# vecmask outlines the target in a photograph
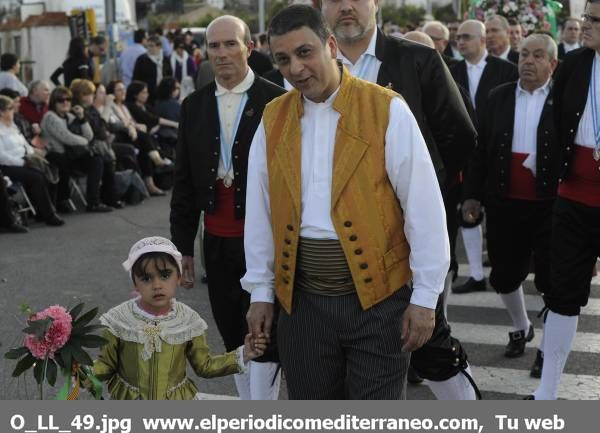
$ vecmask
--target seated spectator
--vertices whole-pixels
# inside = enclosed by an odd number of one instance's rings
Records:
[[[24,233],[28,232],[28,228],[17,222],[13,215],[10,204],[9,195],[7,189],[11,184],[10,178],[6,177],[0,170],[0,228],[11,233]]]
[[[48,140],[48,151],[46,158],[59,169],[60,180],[58,186],[58,210],[67,213],[70,209],[68,202],[70,195],[69,180],[77,169],[87,175],[86,199],[88,203],[86,211],[91,212],[107,212],[113,209],[102,203],[99,196],[100,184],[103,174],[103,163],[102,156],[93,153],[90,144],[93,139],[93,132],[81,106],[74,106],[71,113],[72,94],[69,89],[59,86],[53,90],[50,96],[49,109],[42,121],[41,127],[43,136]]]
[[[179,102],[180,90],[180,84],[172,77],[167,77],[162,80],[157,90],[157,98],[153,106],[151,111],[158,116],[178,123],[180,119],[181,105]],[[177,129],[166,126],[161,126],[158,132],[159,141],[167,143],[174,147],[177,139]]]
[[[149,94],[148,87],[144,82],[138,81],[132,81],[132,82],[127,89],[126,99],[127,107],[136,122],[143,124],[151,134],[157,133],[160,127],[163,126],[174,128],[178,128],[178,122],[158,116],[148,110],[146,104],[148,102]]]
[[[92,60],[90,56],[88,56],[84,40],[80,37],[74,37],[70,42],[66,60],[53,72],[50,78],[53,83],[57,86],[60,86],[61,84],[58,78],[63,75],[64,86],[69,87],[72,81],[77,78],[80,78],[93,80],[94,68]]]
[[[96,88],[94,84],[89,80],[81,79],[74,79],[71,84],[72,102],[73,106],[81,106],[85,112],[85,117],[92,129],[94,138],[91,143],[92,151],[102,157],[103,163],[103,172],[100,190],[100,198],[102,202],[114,208],[123,208],[122,203],[116,199],[114,187],[115,179],[115,173],[116,157],[111,144],[112,138],[108,133],[103,120],[98,112],[93,105]]]
[[[130,136],[123,142],[118,141],[116,135],[120,129],[115,127],[116,131],[112,131],[111,119],[114,115],[113,113],[114,95],[107,95],[106,88],[101,84],[96,86],[93,104],[89,109],[88,117],[90,120],[95,136],[102,136],[106,133],[107,139],[111,144],[116,157],[116,171],[131,169],[141,174],[140,168],[137,162],[137,155],[138,151],[134,145],[129,143]],[[126,129],[123,133],[127,134]]]
[[[110,131],[116,134],[116,140],[122,142],[131,143],[139,150],[138,161],[144,181],[148,190],[151,195],[165,195],[166,193],[155,185],[153,180],[154,168],[162,168],[170,163],[163,159],[158,150],[158,143],[148,132],[147,125],[136,122],[125,104],[126,96],[126,91],[125,86],[122,81],[117,81],[110,84],[107,89],[108,96],[113,95],[111,107],[112,113],[108,125]]]
[[[155,99],[157,85],[164,77],[173,76],[173,72],[171,68],[171,64],[168,57],[163,54],[161,40],[156,36],[149,37],[146,45],[147,53],[142,55],[136,60],[133,72],[133,81],[141,81],[147,84],[151,102]]]
[[[48,104],[50,93],[49,82],[41,80],[34,80],[29,85],[29,92],[27,97],[22,97],[19,112],[31,125],[34,137],[31,139],[31,143],[35,148],[45,149],[45,140],[41,136],[41,123],[42,119],[48,110]]]
[[[30,145],[34,136],[33,129],[30,122],[19,112],[21,103],[21,98],[20,94],[16,91],[12,89],[8,88],[4,88],[0,90],[0,95],[4,95],[13,100],[14,108],[14,122],[17,127],[21,133],[27,140]]]
[[[20,62],[17,56],[12,53],[5,53],[0,56],[0,89],[9,88],[19,92],[20,96],[26,96],[28,92],[27,87],[19,80],[18,76],[20,69]]]
[[[185,44],[182,38],[178,38],[175,43],[175,49],[170,57],[171,68],[174,76],[179,83],[181,83],[182,87],[186,89],[182,96],[183,99],[194,90],[194,79],[197,69],[196,64],[192,56],[189,55],[185,49]]]
[[[30,146],[13,122],[14,108],[14,101],[7,97],[0,94],[0,170],[12,180],[22,183],[40,219],[50,226],[59,226],[64,224],[63,220],[56,215],[48,189],[46,178],[43,172],[35,169],[29,158],[35,158],[36,150]]]

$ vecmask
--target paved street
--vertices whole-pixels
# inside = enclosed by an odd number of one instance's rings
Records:
[[[53,304],[71,306],[79,302],[97,306],[103,311],[131,297],[131,283],[121,266],[133,241],[149,235],[168,235],[168,197],[163,197],[107,214],[79,214],[66,216],[67,225],[53,229],[36,223],[28,235],[0,234],[0,330],[0,353],[19,343],[24,317],[19,311],[20,304],[27,303],[35,310]],[[475,377],[486,399],[509,399],[530,393],[536,386],[538,380],[531,379],[528,372],[541,336],[541,323],[535,316],[542,304],[530,280],[525,283],[530,318],[534,318],[536,336],[523,358],[508,360],[502,356],[510,323],[498,297],[490,290],[482,293],[450,296],[449,315],[455,337],[461,339],[468,351]],[[562,380],[560,397],[570,399],[600,399],[600,281],[595,281],[590,302],[580,317],[578,334]],[[0,359],[0,399],[15,399],[34,398],[36,394],[33,377],[17,380],[10,377],[15,362]],[[180,290],[178,298],[198,311],[209,323],[208,338],[214,352],[224,351],[211,315],[206,288],[198,282],[194,290]],[[198,379],[199,388],[210,398],[232,398],[236,394],[232,377],[207,380]],[[408,395],[410,399],[433,399],[427,385],[409,386]],[[467,266],[461,265],[460,275],[463,280],[468,274]],[[287,398],[284,386],[280,398]]]

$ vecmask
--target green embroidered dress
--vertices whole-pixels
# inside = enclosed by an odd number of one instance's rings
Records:
[[[101,317],[100,322],[108,327],[103,336],[108,339],[108,344],[103,347],[99,357],[94,364],[94,373],[101,381],[106,381],[112,399],[122,400],[135,399],[162,400],[193,400],[198,392],[194,383],[186,375],[186,358],[198,376],[208,378],[243,372],[244,368],[241,347],[236,351],[216,356],[211,355],[205,336],[207,324],[196,312],[184,304],[174,301],[171,312],[163,316],[154,316],[142,310],[133,299],[113,308]]]

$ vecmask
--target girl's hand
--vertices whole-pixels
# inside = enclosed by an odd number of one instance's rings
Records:
[[[253,338],[252,334],[248,333],[245,337],[243,353],[244,363],[246,363],[250,360],[257,358],[263,355],[266,349],[267,345],[267,340],[262,333],[257,338]]]

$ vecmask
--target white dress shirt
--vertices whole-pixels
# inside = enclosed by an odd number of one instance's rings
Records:
[[[240,107],[244,93],[254,84],[255,76],[252,70],[248,67],[248,72],[246,76],[240,83],[230,90],[226,89],[215,79],[216,87],[215,95],[217,100],[221,132],[224,139],[229,147],[230,156],[234,138],[237,132],[235,123],[240,109],[243,111],[244,107]],[[218,179],[232,181],[234,178],[233,164],[227,173],[223,161],[223,155],[221,155],[218,168]]]
[[[33,154],[35,149],[31,146],[15,125],[8,126],[2,122],[0,122],[0,165],[22,167],[25,165],[24,157],[29,154]]]
[[[535,90],[531,93],[522,88],[520,79],[516,88],[513,137],[512,140],[512,152],[527,154],[529,155],[523,163],[526,168],[530,169],[535,177],[536,173],[537,133],[538,126],[543,108],[547,97],[550,91],[549,80],[541,87]]]
[[[508,56],[511,50],[511,46],[509,45],[503,53],[498,56],[500,58],[508,61]]]
[[[374,83],[376,83],[380,67],[382,63],[379,59],[376,58],[375,52],[377,33],[377,31],[374,31],[369,44],[365,51],[354,64],[344,56],[340,50],[338,50],[337,57],[352,75],[367,81]]]
[[[592,148],[596,148],[593,119],[592,102],[588,92],[588,95],[584,111],[581,117],[575,139],[574,143],[584,147]],[[600,89],[600,55],[596,51],[594,62],[596,62],[596,76],[592,76],[591,79],[595,80],[596,89]],[[600,95],[597,95],[597,112],[600,113]]]
[[[415,119],[405,102],[398,98],[393,98],[390,107],[389,125],[386,132],[385,161],[386,170],[404,213],[405,220],[404,231],[411,248],[409,262],[413,275],[413,293],[410,303],[433,309],[442,290],[450,259],[444,207],[433,165],[424,141]],[[301,217],[300,236],[321,239],[338,239],[331,218],[331,194],[334,146],[339,113],[331,107],[335,94],[324,103],[315,103],[304,100],[304,114],[301,120]],[[248,171],[244,244],[245,248],[247,272],[241,281],[243,288],[251,294],[251,302],[274,302],[274,250],[270,210],[265,130],[262,121],[254,137],[250,150]]]
[[[563,45],[565,53],[565,54],[581,47],[580,43],[577,42],[573,44],[568,44],[568,43],[563,41]]]
[[[467,70],[469,89],[470,98],[474,108],[475,108],[475,98],[480,80],[482,76],[484,70],[487,63],[486,59],[488,55],[487,49],[477,64],[473,64],[465,59]]]

